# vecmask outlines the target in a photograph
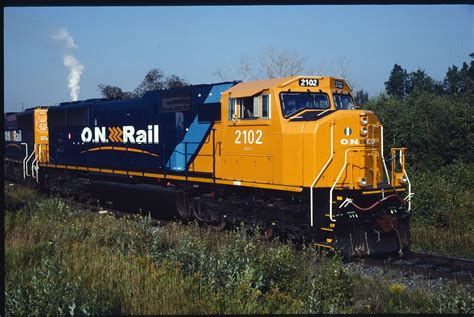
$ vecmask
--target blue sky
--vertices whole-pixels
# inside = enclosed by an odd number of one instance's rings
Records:
[[[334,61],[346,59],[348,76],[358,88],[363,88],[372,96],[382,91],[394,63],[398,63],[409,71],[421,68],[437,80],[443,79],[448,67],[470,61],[468,54],[474,52],[474,5],[413,5],[317,6],[206,6],[184,7],[53,7],[32,8],[22,7],[4,9],[4,71],[5,111],[17,111],[24,107],[53,104],[71,99],[68,84],[68,71],[62,60],[66,52],[65,45],[52,37],[62,28],[67,28],[78,47],[73,54],[84,67],[80,81],[79,99],[101,97],[96,85],[103,83],[115,85],[130,91],[139,84],[148,70],[157,66],[167,74],[176,74],[195,84],[220,81],[215,74],[217,67],[238,64],[239,55],[243,53],[256,58],[263,49],[270,46],[295,50],[306,59],[307,69],[327,69]]]

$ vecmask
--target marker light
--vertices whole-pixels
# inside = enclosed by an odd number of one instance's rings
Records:
[[[361,132],[360,132],[362,136],[366,136],[368,131],[366,127],[362,127],[361,130]]]
[[[366,186],[367,184],[366,178],[364,177],[362,177],[359,181],[360,185],[362,186]]]
[[[362,117],[361,120],[361,125],[366,126],[368,122],[368,121],[367,117]]]

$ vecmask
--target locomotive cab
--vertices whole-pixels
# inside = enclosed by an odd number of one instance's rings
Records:
[[[340,187],[346,187],[354,189],[375,188],[382,182],[381,139],[381,126],[375,115],[370,111],[356,110],[349,85],[342,80],[325,77],[293,77],[241,83],[225,91],[222,97],[222,111],[220,136],[223,140],[218,147],[223,158],[218,167],[219,177],[238,181],[242,179],[289,186],[310,187],[314,180],[315,172],[323,167],[331,153],[335,161],[323,175],[316,185],[318,187],[331,187],[335,180],[337,165],[343,165],[344,155],[333,155],[337,152],[359,152],[357,159],[352,153],[348,153],[352,166],[348,175],[341,175]]]

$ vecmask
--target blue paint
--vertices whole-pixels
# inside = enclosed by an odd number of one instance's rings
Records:
[[[194,155],[196,151],[200,146],[208,131],[211,123],[199,123],[196,115],[194,120],[190,126],[181,143],[176,146],[174,151],[170,159],[169,165],[171,169],[177,171],[181,171],[185,170],[190,160]]]
[[[177,144],[173,152],[167,165],[172,171],[184,171],[187,167],[192,159],[197,155],[198,149],[200,149],[210,130],[211,122],[198,122],[198,115],[196,115],[181,143]],[[220,103],[221,93],[236,84],[234,83],[227,83],[223,84],[214,85],[208,95],[203,104]]]
[[[209,103],[213,103],[220,102],[221,94],[224,91],[230,88],[236,84],[232,83],[224,83],[226,84],[214,85],[212,88],[204,103],[206,104]]]

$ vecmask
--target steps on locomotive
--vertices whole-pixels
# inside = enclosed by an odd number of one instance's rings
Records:
[[[335,231],[336,223],[330,220],[329,213],[325,213],[323,217],[319,217],[319,221],[317,223],[318,238],[314,245],[328,249],[333,249],[335,238]]]

